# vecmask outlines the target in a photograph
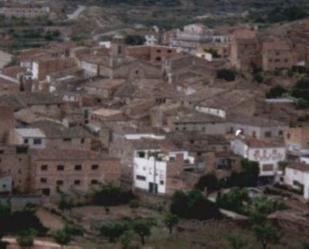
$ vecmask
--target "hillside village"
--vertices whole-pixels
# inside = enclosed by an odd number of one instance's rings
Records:
[[[82,40],[72,39],[74,26],[68,25],[38,32],[36,40],[41,44],[34,46],[28,33],[14,28],[14,34],[3,30],[0,55],[0,226],[0,248],[18,249],[27,247],[36,249],[77,248],[95,249],[106,248],[275,248],[307,249],[309,243],[309,19],[302,19],[287,23],[278,23],[262,29],[255,25],[243,24],[210,28],[198,21],[179,28],[162,30],[158,27],[117,30],[102,36],[94,35]],[[29,5],[26,0],[0,4],[0,14],[6,21],[41,22],[48,20],[56,22],[60,15],[55,8],[38,3]],[[77,22],[88,7],[80,6],[68,16],[69,22]],[[20,39],[27,39],[27,47],[14,43]]]

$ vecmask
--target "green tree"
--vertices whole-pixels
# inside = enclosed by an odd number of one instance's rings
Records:
[[[270,224],[266,223],[262,224],[259,224],[253,225],[253,229],[255,236],[257,240],[260,244],[262,249],[267,249],[270,244],[274,244],[278,243],[280,236],[279,231],[274,227]]]
[[[202,191],[206,188],[209,193],[214,191],[218,189],[219,187],[219,183],[217,178],[214,174],[210,173],[201,177],[195,186],[195,188],[196,188]]]
[[[145,245],[145,238],[151,235],[151,226],[152,226],[150,222],[146,220],[142,219],[134,222],[133,226],[133,230],[139,235],[142,245]]]
[[[24,249],[30,249],[33,245],[34,241],[34,237],[37,235],[37,231],[33,229],[28,229],[18,234],[17,239],[16,239],[19,246]]]
[[[124,233],[124,232],[128,230],[127,224],[123,223],[111,223],[113,224],[108,224],[104,225],[100,228],[100,232],[103,236],[107,237],[110,242],[115,243]]]
[[[125,42],[126,44],[131,45],[143,45],[145,42],[146,41],[144,37],[139,35],[128,35],[127,37],[126,35]]]
[[[236,233],[232,234],[228,236],[227,235],[227,240],[232,249],[241,249],[246,248],[248,243],[245,239],[241,234],[234,234]]]
[[[179,222],[179,217],[176,215],[171,213],[167,213],[164,218],[164,223],[169,230],[169,233],[172,234],[173,230],[173,229]]]
[[[132,248],[134,239],[136,235],[133,230],[127,230],[120,238],[120,242],[122,246],[123,249],[130,249]]]
[[[71,236],[64,228],[63,230],[59,230],[54,233],[53,238],[56,242],[57,243],[62,246],[60,247],[63,248],[63,246],[69,244],[71,240]]]

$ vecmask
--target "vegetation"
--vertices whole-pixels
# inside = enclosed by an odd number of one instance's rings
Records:
[[[299,80],[292,89],[291,92],[291,96],[296,97],[294,98],[298,99],[298,106],[301,108],[309,108],[309,76],[306,76]]]
[[[143,45],[145,42],[146,41],[144,37],[139,35],[128,35],[127,37],[126,35],[125,42],[128,45]]]
[[[62,246],[69,244],[71,240],[71,234],[65,229],[61,230],[60,230],[54,233],[53,237],[56,242],[57,243]]]
[[[111,185],[105,185],[95,192],[93,196],[93,203],[97,205],[108,206],[114,206],[127,204],[135,198],[134,194],[130,191],[127,191],[123,190],[119,187],[118,187]]]
[[[30,248],[32,247],[34,242],[34,238],[37,234],[37,231],[33,229],[27,229],[29,230],[25,230],[19,233],[17,237],[17,242],[20,247],[25,249]]]
[[[233,71],[229,69],[221,69],[217,71],[217,77],[218,79],[222,79],[226,81],[235,81],[236,77],[236,73]]]
[[[179,191],[175,192],[172,198],[172,202],[170,208],[171,213],[176,215],[182,218],[189,219],[195,219],[204,220],[214,218],[219,218],[220,214],[216,204],[211,202],[203,196],[201,192],[196,190],[186,193]]]
[[[246,190],[237,188],[223,195],[217,199],[217,203],[221,208],[233,211],[237,213],[244,214],[246,214],[246,206],[250,201],[250,199]]]
[[[167,213],[164,218],[164,223],[168,229],[170,234],[172,234],[174,228],[179,222],[179,217],[176,215],[169,213]]]
[[[275,86],[270,89],[268,93],[266,93],[266,98],[279,98],[283,97],[283,95],[287,93],[287,90],[284,88],[280,86]]]
[[[248,243],[244,237],[240,234],[233,233],[228,236],[227,235],[227,240],[229,244],[232,249],[241,249],[246,248]]]
[[[217,178],[214,174],[210,173],[201,177],[197,183],[196,182],[195,188],[199,190],[203,191],[206,189],[208,193],[210,193],[214,191],[219,189],[219,182]]]

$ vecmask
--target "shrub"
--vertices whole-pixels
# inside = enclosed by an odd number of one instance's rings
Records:
[[[201,177],[195,186],[195,188],[200,190],[203,191],[206,187],[208,192],[212,192],[219,189],[219,183],[217,177],[213,174],[209,173],[211,174],[207,174]]]
[[[246,190],[237,188],[223,195],[219,198],[217,199],[217,203],[219,207],[225,209],[229,210],[242,214],[246,214],[245,205],[246,202],[247,204],[250,200],[248,194]]]
[[[101,189],[96,191],[94,194],[93,198],[93,202],[98,205],[107,206],[114,206],[128,204],[131,200],[136,199],[134,195],[131,191],[127,191],[123,190],[119,187],[114,186],[110,185],[103,185]]]
[[[283,95],[287,93],[287,90],[284,88],[280,86],[274,86],[276,87],[272,87],[266,95],[267,98],[279,98],[283,96]]]
[[[214,218],[220,218],[220,213],[218,209],[216,204],[211,202],[203,196],[201,192],[197,190],[186,193],[179,191],[175,192],[172,198],[172,202],[170,208],[170,212],[182,218],[191,219],[195,219],[204,220]]]
[[[227,69],[221,69],[217,71],[217,78],[219,79],[223,79],[227,81],[234,81],[236,79],[236,75],[234,71]]]

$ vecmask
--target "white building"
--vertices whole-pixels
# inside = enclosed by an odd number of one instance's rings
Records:
[[[194,158],[186,151],[180,151],[174,152],[164,153],[160,150],[136,150],[134,154],[133,163],[134,161],[133,179],[134,187],[139,189],[153,193],[166,194],[167,190],[168,167],[176,167],[175,162],[180,155],[186,163],[190,164],[194,164]]]
[[[286,149],[283,143],[278,143],[274,141],[268,140],[260,140],[253,138],[248,138],[238,137],[231,141],[231,148],[234,153],[239,155],[246,159],[258,162],[260,167],[260,176],[265,177],[273,177],[278,176],[282,174],[282,170],[279,169],[279,162],[286,160]]]
[[[283,179],[285,184],[295,189],[299,189],[303,188],[304,194],[304,198],[308,200],[309,198],[309,165],[307,164],[301,163],[297,165],[288,166],[285,170],[285,175]]]
[[[36,128],[18,128],[13,130],[12,130],[9,135],[9,142],[10,144],[19,145],[26,145],[30,147],[32,149],[45,149],[46,147],[46,137],[45,135],[40,129]]]

